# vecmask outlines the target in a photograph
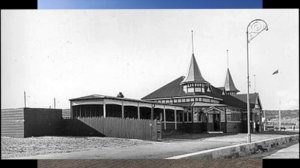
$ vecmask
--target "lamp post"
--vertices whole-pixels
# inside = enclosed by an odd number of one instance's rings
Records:
[[[268,30],[268,26],[266,22],[264,20],[260,19],[256,19],[254,20],[253,20],[248,24],[246,33],[247,37],[247,121],[248,131],[247,138],[248,136],[247,142],[250,143],[251,143],[250,122],[250,112],[249,87],[249,44],[252,39],[253,39],[263,31],[266,30],[266,31]]]

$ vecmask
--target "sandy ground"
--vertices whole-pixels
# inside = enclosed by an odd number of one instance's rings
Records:
[[[54,141],[49,142],[48,146],[40,147],[42,152],[26,151],[27,155],[23,155],[16,150],[9,155],[8,151],[2,153],[2,156],[12,159],[162,159],[173,156],[199,151],[210,149],[242,143],[246,143],[247,139],[247,134],[238,134],[234,135],[222,136],[194,139],[168,139],[162,142],[154,142],[128,139],[108,138],[92,138],[90,142],[88,138],[77,138],[78,143],[72,147],[78,148],[72,152],[73,148],[67,148],[72,151],[67,153],[61,146],[67,146],[73,142],[68,142],[68,137],[65,143],[53,143]],[[252,134],[252,141],[257,141],[286,136],[287,135],[261,134]],[[53,145],[56,147],[58,152],[53,151]],[[47,149],[52,151],[47,153]]]
[[[3,159],[10,158],[39,155],[54,153],[67,153],[79,151],[85,151],[93,149],[97,149],[100,150],[107,147],[112,148],[122,148],[131,146],[135,146],[143,144],[151,144],[155,142],[132,139],[115,138],[107,137],[53,137],[47,136],[45,137],[18,138],[6,137],[1,137],[1,156]]]

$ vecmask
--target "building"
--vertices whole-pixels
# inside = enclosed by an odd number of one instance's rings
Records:
[[[62,118],[62,109],[56,109],[34,108],[25,108],[21,108],[1,109],[1,136],[20,137],[43,136],[47,136],[60,135],[61,124]]]
[[[189,132],[247,132],[247,94],[238,94],[239,91],[234,84],[229,68],[228,67],[225,82],[223,87],[215,87],[203,78],[197,63],[194,53],[192,53],[189,69],[186,77],[182,76],[176,79],[147,95],[140,100],[100,95],[92,95],[70,99],[71,118],[82,117],[112,117],[157,120],[161,121],[164,132],[175,130]],[[258,92],[250,94],[251,122],[251,131],[254,132],[262,130],[260,126],[262,114],[262,108]]]
[[[186,77],[182,76],[174,80],[142,98],[144,100],[160,103],[164,103],[172,105],[176,105],[184,108],[183,118],[183,122],[191,123],[190,129],[194,132],[207,132],[211,131],[232,132],[247,132],[247,94],[236,94],[240,91],[235,86],[228,67],[224,87],[215,87],[203,78],[197,63],[194,53],[192,53],[189,69]],[[251,124],[251,132],[257,132],[261,131],[261,127],[259,125],[260,122],[261,124],[262,108],[258,92],[250,94]]]

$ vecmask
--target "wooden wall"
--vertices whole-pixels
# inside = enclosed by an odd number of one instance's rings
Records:
[[[47,136],[58,135],[60,130],[60,123],[62,120],[62,109],[54,109],[34,108],[25,108],[24,111],[24,121],[25,119],[24,126],[24,137],[39,136]]]
[[[161,130],[161,125],[158,121],[154,120],[143,120],[128,118],[124,119],[120,118],[108,117],[105,118],[101,117],[77,117],[79,118],[69,119],[68,120],[64,119],[63,128],[63,132],[62,134],[70,136],[105,136],[110,137],[129,138],[149,140],[158,140],[160,136],[158,132]]]
[[[65,118],[70,118],[71,117],[70,110],[71,109],[62,109],[62,117]]]
[[[33,108],[19,108],[15,109],[1,109],[1,136],[20,137],[43,136],[58,135],[60,130],[60,123],[62,119],[62,109],[53,109]]]
[[[20,137],[24,137],[24,115],[23,108],[18,108],[16,109],[1,109],[1,136]]]

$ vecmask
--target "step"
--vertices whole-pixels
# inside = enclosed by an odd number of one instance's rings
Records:
[[[222,131],[208,131],[209,134],[222,134],[224,132]]]

